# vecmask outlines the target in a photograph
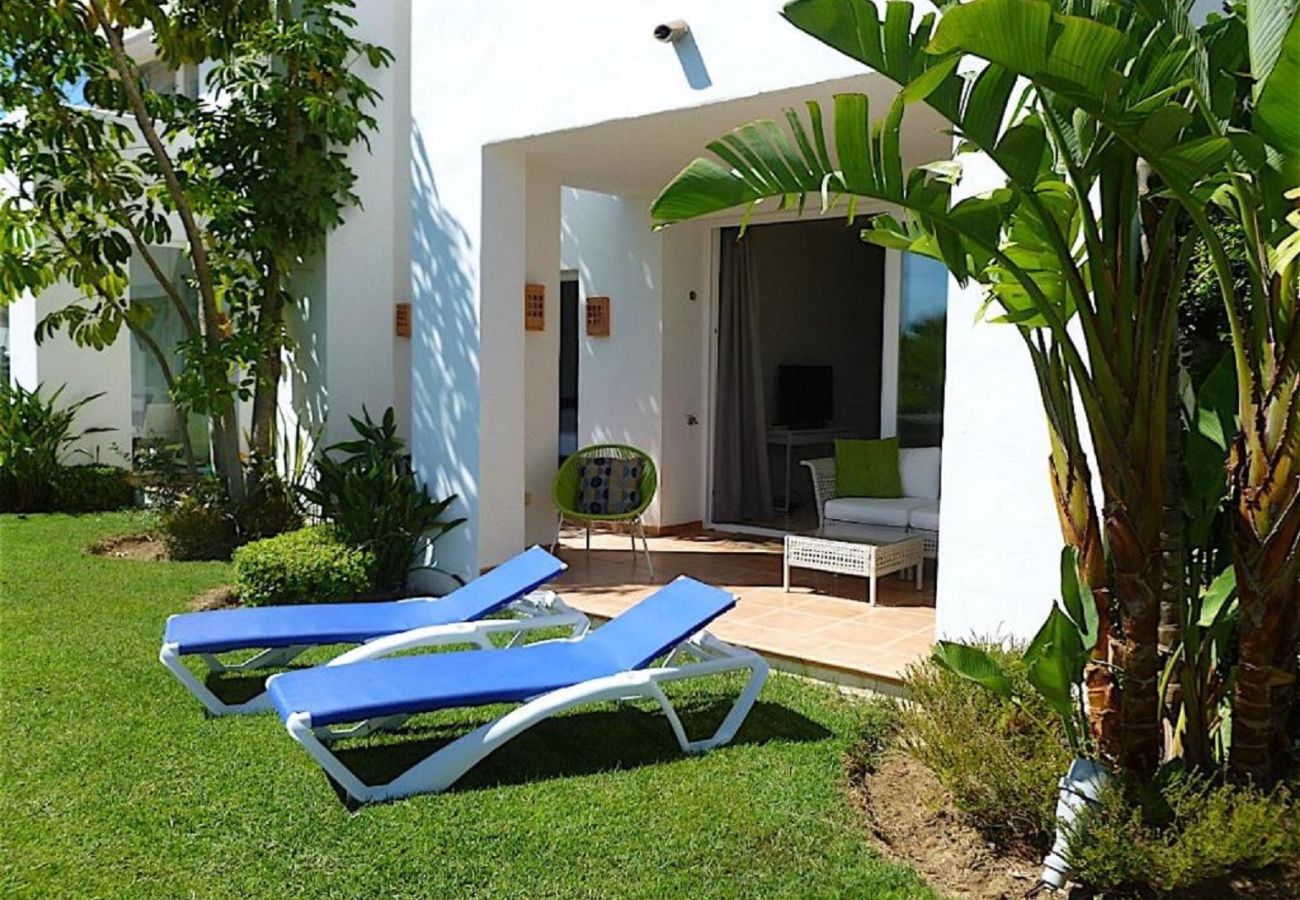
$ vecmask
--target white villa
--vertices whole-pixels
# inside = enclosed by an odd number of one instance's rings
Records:
[[[561,454],[598,440],[634,444],[656,460],[660,487],[646,518],[651,533],[672,534],[692,526],[771,535],[816,525],[809,473],[798,461],[824,455],[836,435],[900,436],[903,446],[941,446],[937,531],[936,636],[1032,635],[1057,592],[1060,537],[1047,475],[1048,440],[1029,358],[1010,328],[977,322],[980,291],[960,288],[930,262],[862,244],[841,218],[757,211],[738,252],[739,212],[654,232],[648,210],[656,193],[711,140],[737,125],[840,92],[866,92],[880,108],[896,86],[784,23],[778,0],[577,0],[548,4],[498,0],[361,0],[355,13],[365,38],[394,50],[395,65],[373,75],[383,98],[371,150],[352,154],[364,207],[351,210],[303,285],[293,374],[283,388],[285,419],[338,441],[349,432],[347,413],[396,406],[420,473],[439,495],[455,493],[469,522],[438,544],[441,565],[469,574],[535,543],[549,544],[556,528],[550,488]],[[8,309],[8,376],[30,386],[67,384],[67,398],[108,391],[78,422],[117,429],[97,437],[104,462],[133,440],[173,428],[144,358],[126,335],[104,353],[78,349],[63,337],[35,346],[34,327],[58,290]],[[740,401],[719,368],[737,347],[762,373],[766,433],[752,437],[768,464],[772,502],[758,512],[720,509],[715,488],[735,448],[719,447],[717,422]],[[948,156],[952,138],[915,106],[909,114],[904,155],[914,164]],[[686,21],[688,36],[674,43],[655,39],[656,25]],[[750,285],[749,318],[736,324],[736,279]],[[525,321],[525,290],[542,297],[540,321]],[[161,73],[185,90],[198,83],[191,73]],[[962,189],[980,189],[978,159],[974,159]],[[394,322],[409,303],[410,336],[399,335]],[[142,276],[130,289],[147,298],[152,285]]]

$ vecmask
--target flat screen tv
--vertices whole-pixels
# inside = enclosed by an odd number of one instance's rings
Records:
[[[777,405],[778,424],[794,427],[810,428],[825,425],[833,419],[833,370],[831,366],[779,365],[778,371]]]

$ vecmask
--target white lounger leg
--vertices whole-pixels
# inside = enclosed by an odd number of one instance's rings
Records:
[[[591,626],[586,616],[568,606],[553,591],[535,591],[506,607],[518,618],[492,619],[423,628],[378,638],[335,657],[327,665],[337,665],[377,658],[411,647],[472,644],[484,649],[497,649],[490,636],[498,634],[511,636],[508,646],[514,646],[528,633],[551,628],[566,628],[575,640],[586,634]],[[160,650],[160,660],[173,674],[203,705],[209,714],[216,716],[255,713],[271,709],[271,702],[264,691],[244,703],[228,704],[221,700],[183,662],[176,643],[167,643]],[[310,648],[309,644],[267,649],[238,664],[222,663],[214,654],[204,653],[196,654],[213,673],[239,672],[283,666]],[[361,736],[362,732],[353,728],[345,736]]]
[[[271,702],[264,691],[244,703],[228,704],[215,695],[182,661],[181,656],[175,643],[164,643],[160,651],[159,658],[162,663],[202,704],[210,715],[217,716],[253,713],[271,709]],[[212,671],[225,671],[249,668],[251,660],[237,666],[223,666]],[[207,662],[211,654],[197,654]],[[297,648],[300,653],[304,648]],[[265,654],[259,654],[255,659]]]
[[[688,753],[702,752],[731,741],[756,700],[770,667],[756,652],[722,643],[703,631],[683,646],[683,650],[701,658],[701,662],[626,672],[560,689],[531,700],[434,752],[387,784],[366,786],[321,740],[307,713],[294,713],[285,723],[289,732],[354,801],[368,803],[445,790],[488,755],[525,730],[570,708],[602,701],[636,698],[654,699],[662,707],[681,748]],[[745,687],[716,733],[707,739],[690,741],[680,720],[662,688],[663,683],[744,670],[751,672]]]

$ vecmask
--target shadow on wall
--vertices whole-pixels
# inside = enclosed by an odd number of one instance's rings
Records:
[[[412,453],[417,470],[437,498],[455,493],[459,498],[447,514],[470,517],[469,521],[441,538],[435,548],[438,566],[466,578],[477,574],[477,480],[479,436],[478,396],[479,374],[479,331],[471,263],[473,247],[469,234],[442,205],[425,143],[418,125],[412,121],[412,189],[411,193],[413,330],[411,380]],[[451,587],[437,575],[416,573],[412,578],[418,587],[434,591]]]
[[[313,440],[318,443],[314,450],[322,450],[326,442],[325,428],[328,405],[325,352],[326,342],[326,315],[324,305],[326,294],[326,266],[322,256],[303,266],[291,285],[294,300],[286,317],[286,327],[293,342],[285,367],[287,383],[281,386],[280,427],[286,436],[295,432],[304,443],[304,451],[311,452]]]

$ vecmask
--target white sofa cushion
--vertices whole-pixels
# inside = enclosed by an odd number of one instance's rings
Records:
[[[921,447],[917,448],[904,448],[899,451],[899,463],[903,494],[907,497],[937,500],[940,495],[941,450],[937,447]]]
[[[939,531],[939,501],[933,501],[926,501],[921,504],[910,509],[908,515],[908,523],[911,528],[920,530]]]
[[[908,525],[910,511],[919,505],[924,505],[927,501],[913,497],[891,498],[867,498],[843,497],[829,500],[824,505],[824,517],[827,522],[835,521],[884,526],[903,527]]]

